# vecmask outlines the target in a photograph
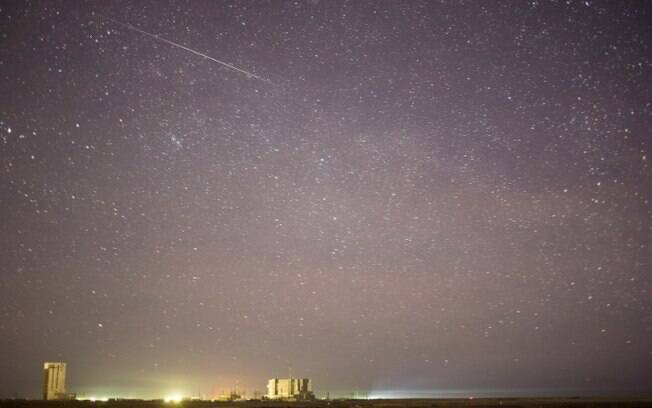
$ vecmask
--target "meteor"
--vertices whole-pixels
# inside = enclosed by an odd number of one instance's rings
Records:
[[[128,23],[125,23],[96,12],[93,14],[96,14],[102,18],[133,31],[135,31],[159,41],[166,43],[170,45],[184,50],[224,66],[231,70],[245,75],[249,78],[253,78],[274,86],[278,87],[280,86],[267,79],[233,65],[210,56],[170,40],[164,38],[158,35],[150,33]]]

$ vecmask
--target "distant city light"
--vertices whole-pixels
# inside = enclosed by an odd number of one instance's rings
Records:
[[[90,397],[86,397],[78,398],[78,400],[84,401],[97,402],[104,401],[108,401],[109,397],[105,397],[89,396]]]
[[[164,399],[165,402],[168,403],[178,403],[182,401],[183,399],[183,397],[179,394],[172,394]]]

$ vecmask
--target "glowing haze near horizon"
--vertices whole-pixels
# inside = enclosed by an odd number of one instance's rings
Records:
[[[42,361],[67,361],[69,390],[83,395],[162,396],[174,393],[212,396],[232,387],[263,391],[268,378],[291,374],[312,378],[318,395],[361,391],[373,396],[484,393],[652,393],[651,209],[652,9],[649,3],[586,1],[448,2],[213,2],[209,1],[3,2],[0,8],[0,397],[40,395]],[[275,86],[97,16],[97,12],[228,63],[279,85]]]

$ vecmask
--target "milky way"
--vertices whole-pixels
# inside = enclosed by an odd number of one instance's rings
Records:
[[[248,392],[263,391],[267,379],[291,374],[312,378],[317,395],[424,395],[652,393],[652,166],[652,8],[648,2],[553,1],[485,2],[303,2],[121,1],[117,2],[17,1],[0,4],[0,397],[39,397],[43,361],[67,361],[69,390],[78,394],[159,397],[168,392],[212,396],[237,385]],[[98,13],[207,54],[280,85],[275,87],[97,17]]]

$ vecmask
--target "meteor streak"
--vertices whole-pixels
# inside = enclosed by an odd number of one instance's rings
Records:
[[[245,74],[248,78],[253,78],[277,87],[280,86],[267,79],[233,65],[210,56],[175,42],[145,31],[128,23],[124,23],[99,13],[95,12],[98,16],[130,30],[135,31],[159,41],[166,43],[170,45],[184,50],[204,58],[222,65],[233,71]]]

